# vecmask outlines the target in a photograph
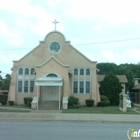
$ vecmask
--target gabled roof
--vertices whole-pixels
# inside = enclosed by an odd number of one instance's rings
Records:
[[[53,59],[55,61],[59,64],[64,67],[69,67],[69,65],[65,65],[54,57],[55,56],[51,56],[50,59],[49,59],[40,65],[36,65],[36,67],[41,67],[47,63],[51,60]]]
[[[116,75],[116,76],[119,80],[121,83],[127,83],[128,81],[126,77],[126,75]],[[105,76],[106,75],[97,75],[97,79],[99,83],[100,82],[103,81],[103,80]]]
[[[90,62],[93,63],[97,63],[97,61],[92,61],[87,57],[79,51],[74,47],[71,45],[70,41],[66,41],[65,37],[61,32],[55,31],[51,31],[53,32],[49,32],[46,36],[44,40],[45,41],[40,41],[39,45],[38,46],[34,48],[24,56],[18,60],[12,62],[18,62],[25,58],[27,56],[36,49],[40,47],[40,44],[45,42],[46,38],[52,33],[58,33],[64,38],[65,42],[70,44],[70,48],[71,47],[77,52]]]
[[[132,89],[133,90],[139,90],[140,88],[140,84],[135,85]]]

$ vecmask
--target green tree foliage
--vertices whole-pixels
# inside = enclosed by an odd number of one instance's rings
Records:
[[[5,77],[5,79],[3,79],[1,84],[0,85],[0,89],[3,90],[9,90],[11,79],[11,77],[8,73]]]
[[[109,98],[111,106],[112,105],[118,105],[119,103],[119,94],[121,93],[122,89],[121,83],[120,83],[118,78],[111,72],[107,75],[106,75],[104,79],[102,79],[104,80],[100,82],[100,86],[99,91],[100,89],[100,94],[103,95],[107,96]]]
[[[99,63],[98,62],[97,67],[100,71],[99,70],[98,74],[105,75],[110,73],[111,72],[116,75],[126,75],[127,79],[128,79],[128,83],[126,83],[126,89],[130,90],[134,85],[134,83],[133,79],[136,78],[140,78],[140,63],[136,64],[126,64],[128,63],[124,64],[117,65],[114,63]]]

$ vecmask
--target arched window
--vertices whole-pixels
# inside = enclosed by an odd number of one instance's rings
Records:
[[[29,73],[29,69],[27,67],[25,70],[25,74],[28,75]]]
[[[80,75],[84,75],[84,69],[80,69]]]
[[[19,75],[22,75],[23,73],[23,69],[21,67],[19,70]]]
[[[35,71],[35,69],[33,68],[31,68],[31,75],[33,75]]]
[[[90,75],[90,69],[86,69],[86,75]]]
[[[74,75],[78,75],[78,69],[74,69]]]
[[[51,73],[46,76],[48,77],[58,77],[56,74],[52,73]]]

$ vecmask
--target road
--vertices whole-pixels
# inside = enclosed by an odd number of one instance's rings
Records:
[[[135,130],[139,130],[140,129],[140,125],[136,123],[107,123],[87,122],[70,122],[44,121],[0,121],[0,140],[128,140],[127,135],[127,130],[132,127],[136,128],[135,129]]]

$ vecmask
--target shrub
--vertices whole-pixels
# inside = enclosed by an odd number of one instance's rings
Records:
[[[110,105],[110,102],[108,97],[104,95],[100,95],[100,98],[101,98],[101,102],[104,102],[104,103],[101,103],[101,104],[104,104],[104,106],[109,106]],[[100,105],[100,103],[99,104]],[[98,105],[97,106],[98,106]],[[102,105],[103,106],[103,105]]]
[[[27,103],[27,107],[31,107],[31,102],[33,102],[28,100]]]
[[[86,99],[88,100],[85,100],[86,104],[88,107],[92,107],[94,103],[94,100],[90,99]]]
[[[8,101],[9,105],[14,105],[14,101]]]
[[[27,101],[31,101],[31,103],[33,99],[31,98],[33,97],[24,97],[24,104],[27,105]]]
[[[101,101],[105,101],[110,99],[108,97],[104,95],[100,95]]]
[[[110,101],[108,100],[106,100],[105,102],[104,100],[105,106],[109,106],[110,105]]]
[[[97,106],[100,107],[104,107],[105,106],[105,102],[103,101],[101,101],[97,103]]]
[[[68,98],[68,108],[79,108],[79,99],[75,97],[71,96]]]
[[[0,102],[2,105],[6,105],[7,103],[7,101],[8,95],[2,94],[0,96]]]

